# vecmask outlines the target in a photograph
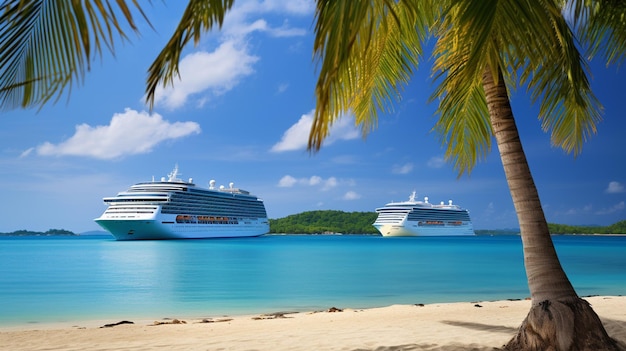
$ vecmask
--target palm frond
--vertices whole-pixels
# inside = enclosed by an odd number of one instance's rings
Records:
[[[527,86],[532,99],[540,103],[540,118],[545,131],[550,131],[553,145],[561,147],[568,152],[579,153],[584,141],[595,132],[595,126],[600,120],[601,107],[590,89],[586,63],[579,54],[574,38],[558,6],[551,0],[490,2],[486,1],[462,1],[450,2],[451,6],[443,9],[443,15],[435,28],[438,39],[435,51],[435,77],[440,83],[431,99],[439,99],[440,118],[435,128],[442,136],[442,142],[446,148],[446,157],[452,161],[459,173],[470,172],[473,166],[489,151],[491,134],[486,106],[479,95],[483,69],[501,70],[508,89],[515,88],[518,84]],[[467,140],[460,139],[463,134]]]
[[[543,130],[551,133],[551,141],[553,145],[561,148],[568,153],[579,154],[585,141],[596,133],[596,126],[601,120],[602,106],[591,90],[589,79],[589,68],[587,63],[581,55],[577,45],[577,40],[559,9],[549,8],[547,11],[536,11],[545,18],[539,18],[543,23],[550,24],[551,31],[547,31],[543,41],[535,41],[534,45],[522,47],[518,50],[518,54],[528,58],[522,75],[521,84],[527,84],[533,101],[540,101],[540,109],[539,118],[542,122]],[[550,1],[546,1],[545,7],[549,6]],[[534,35],[535,39],[543,37]]]
[[[314,121],[309,138],[308,150],[318,151],[323,141],[327,137],[331,126],[337,118],[350,111],[355,114],[356,123],[361,129],[364,136],[376,126],[378,111],[389,111],[395,99],[399,99],[402,86],[408,82],[422,52],[421,46],[431,17],[420,11],[416,4],[405,2],[384,1],[376,2],[365,2],[344,0],[318,1],[316,20],[314,49],[316,56],[322,62],[316,89],[317,102]]]
[[[223,23],[225,14],[232,6],[235,0],[190,0],[174,33],[166,45],[159,54],[148,70],[148,74],[146,92],[146,101],[152,110],[154,104],[156,88],[160,85],[167,86],[173,84],[174,78],[179,75],[178,67],[181,55],[183,50],[190,40],[193,39],[196,45],[199,41],[202,34],[210,30],[216,25],[220,28]]]
[[[435,35],[438,39],[433,53],[435,60],[433,67],[435,81],[440,82],[429,100],[439,102],[437,113],[439,117],[434,127],[445,149],[445,157],[461,175],[466,172],[470,173],[477,162],[485,157],[490,150],[492,134],[487,106],[482,85],[482,75],[485,68],[503,66],[493,36],[498,16],[498,9],[493,2],[465,2],[450,2],[450,6],[444,7],[442,15],[434,27]]]
[[[469,174],[479,160],[484,159],[491,150],[491,139],[492,133],[487,105],[482,84],[467,84],[448,93],[441,101],[439,108],[440,116],[434,128],[437,132],[445,149],[445,159],[451,162],[455,169],[459,172],[459,176],[467,172]]]
[[[106,0],[75,1],[35,0],[6,0],[0,7],[0,99],[2,107],[8,109],[38,105],[42,106],[56,95],[60,97],[66,88],[81,82],[95,54],[101,54],[103,44],[113,53],[115,32],[124,40],[127,36],[118,15],[119,12],[132,30],[137,30],[130,6],[121,0],[117,0],[115,7]],[[133,0],[133,7],[146,18],[139,4]]]
[[[609,64],[620,63],[626,59],[626,2],[622,1],[614,1],[569,0],[564,6],[564,13],[572,15],[574,29],[581,39],[581,41],[587,45],[587,53],[590,59],[599,54],[604,56]]]

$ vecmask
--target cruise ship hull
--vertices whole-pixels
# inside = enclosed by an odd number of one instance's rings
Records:
[[[448,226],[444,226],[428,227],[420,226],[416,223],[414,224],[406,223],[403,225],[396,225],[390,224],[380,225],[374,224],[382,236],[391,237],[420,236],[458,236],[475,235],[472,224]]]
[[[184,239],[230,238],[233,237],[251,237],[260,236],[269,232],[269,225],[267,221],[252,221],[247,223],[231,224],[219,224],[175,223],[168,221],[162,221],[151,219],[109,219],[99,218],[95,220],[103,229],[108,231],[118,240],[161,240]]]

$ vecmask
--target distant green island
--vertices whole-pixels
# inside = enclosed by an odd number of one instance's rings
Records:
[[[377,212],[347,212],[335,210],[317,210],[304,212],[277,219],[270,219],[270,234],[364,234],[379,235],[378,231],[372,226],[377,216]],[[576,226],[548,223],[550,234],[626,234],[626,220],[607,226]],[[20,230],[9,233],[0,233],[0,236],[67,236],[80,235],[68,230],[60,229],[51,229],[45,232],[40,232],[24,230]],[[476,235],[514,235],[519,234],[519,228],[511,229],[495,229],[491,230],[479,229],[475,230]]]
[[[269,220],[270,224],[270,233],[282,234],[286,233],[293,234],[331,234],[335,233],[348,234],[379,234],[375,227],[372,226],[377,216],[377,212],[346,212],[334,210],[320,210],[316,211],[310,211],[292,215],[282,218]]]
[[[78,235],[69,230],[59,229],[51,229],[45,232],[41,232],[24,230],[18,230],[13,232],[7,233],[0,233],[0,235],[5,236],[73,236]]]
[[[374,234],[378,235],[379,233],[372,225],[377,216],[377,212],[347,212],[332,210],[320,210],[300,213],[277,219],[270,219],[270,233],[279,234],[332,234],[336,233],[347,234]],[[626,219],[609,226],[575,226],[559,224],[548,224],[549,228],[551,234],[626,234]],[[514,235],[519,234],[519,228],[511,229],[497,229],[493,230],[475,229],[476,235]]]

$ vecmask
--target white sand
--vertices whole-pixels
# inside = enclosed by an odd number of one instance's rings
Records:
[[[185,324],[171,324],[171,320],[143,321],[128,319],[134,324],[122,324],[101,329],[104,324],[121,322],[117,321],[94,321],[77,325],[45,325],[0,328],[0,350],[244,350],[308,350],[392,351],[401,350],[462,350],[485,351],[500,347],[510,340],[530,309],[530,300],[468,303],[432,304],[423,306],[401,305],[360,310],[346,309],[340,312],[287,313],[282,316],[241,316],[212,318],[210,322],[190,319],[180,319]],[[586,298],[603,321],[610,336],[626,345],[626,296],[603,296]],[[169,323],[155,326],[155,322]]]

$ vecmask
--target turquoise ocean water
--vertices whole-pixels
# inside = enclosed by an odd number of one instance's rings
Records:
[[[108,236],[0,238],[0,325],[11,325],[103,319],[118,320],[136,318],[201,318],[227,315],[324,310],[331,307],[362,308],[402,304],[510,299],[523,299],[529,296],[523,264],[521,242],[519,236],[385,238],[378,236],[321,236],[272,235],[256,238],[166,241],[143,241],[117,242]],[[579,295],[626,295],[626,236],[553,236],[562,264]]]

